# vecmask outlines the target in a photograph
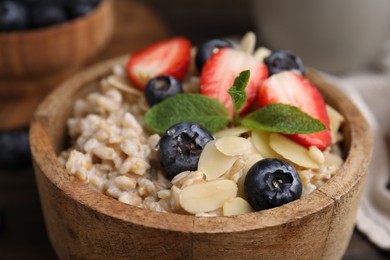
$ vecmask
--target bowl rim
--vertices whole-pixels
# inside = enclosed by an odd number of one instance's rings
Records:
[[[71,27],[75,26],[77,24],[85,22],[89,17],[93,16],[106,6],[106,5],[111,4],[112,0],[101,0],[101,2],[90,12],[84,15],[79,17],[73,18],[63,23],[42,27],[36,28],[32,28],[24,30],[18,31],[0,31],[0,40],[9,38],[20,37],[30,37],[41,34],[49,34],[53,31],[59,31],[57,30],[67,31]]]
[[[307,76],[315,85],[324,84],[320,89],[326,99],[331,96],[342,101],[337,103],[336,109],[343,114],[349,126],[347,131],[350,136],[350,148],[340,171],[326,183],[308,196],[276,208],[236,216],[222,217],[200,217],[170,213],[163,213],[131,206],[96,191],[81,182],[73,181],[60,163],[54,150],[49,131],[57,110],[61,108],[58,97],[65,99],[70,98],[80,92],[82,87],[112,72],[112,67],[116,64],[125,64],[130,55],[124,55],[97,64],[72,77],[63,83],[44,100],[36,111],[30,125],[30,143],[36,175],[38,168],[46,178],[67,196],[78,204],[100,213],[110,218],[114,218],[125,223],[155,229],[188,233],[219,233],[242,232],[264,228],[270,228],[281,225],[286,225],[299,219],[308,218],[311,214],[325,210],[330,207],[349,192],[354,185],[364,176],[369,163],[372,147],[371,133],[367,122],[359,110],[345,94],[325,81],[317,70],[307,69]]]

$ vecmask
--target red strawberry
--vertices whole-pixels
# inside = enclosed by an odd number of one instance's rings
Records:
[[[300,134],[286,135],[290,138],[308,148],[311,146],[316,146],[321,150],[326,149],[331,143],[330,125],[323,97],[310,81],[298,73],[291,71],[285,71],[273,75],[262,84],[259,93],[259,102],[260,108],[271,103],[286,103],[298,107],[305,112],[314,118],[319,119],[327,128],[327,130],[311,134]]]
[[[191,56],[191,42],[186,38],[182,37],[178,37],[156,43],[147,47],[146,48],[135,53],[131,56],[127,66],[127,71],[129,79],[134,83],[136,87],[142,90],[147,82],[152,78],[162,75],[169,75],[174,77],[179,80],[183,79],[187,72],[189,67]]]
[[[241,51],[229,48],[223,48],[209,57],[209,58],[203,67],[201,74],[201,93],[208,96],[216,99],[227,106],[234,115],[234,110],[231,98],[227,90],[233,85],[235,77],[237,77],[243,70],[250,70],[250,78],[246,87],[247,101],[239,112],[242,113],[251,105],[256,98],[258,91],[258,89],[261,85],[264,79],[266,79],[268,74],[266,66],[257,60],[252,56]]]

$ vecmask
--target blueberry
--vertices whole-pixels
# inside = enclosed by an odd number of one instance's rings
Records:
[[[169,76],[163,76],[158,76],[148,81],[149,82],[145,85],[144,92],[145,97],[149,105],[152,106],[164,100],[169,97],[183,92],[182,87],[180,82],[173,77]]]
[[[100,2],[100,0],[70,0],[68,6],[69,13],[72,18],[77,18],[75,17],[83,16],[87,14],[93,10]]]
[[[31,18],[33,27],[38,28],[49,26],[66,22],[68,20],[68,16],[65,10],[62,5],[53,3],[49,3],[47,4],[38,4],[31,7]]]
[[[24,3],[28,5],[32,5],[39,4],[44,1],[42,0],[24,0]]]
[[[0,31],[17,31],[22,30],[27,28],[28,24],[28,12],[26,6],[22,3],[18,1],[12,0],[5,1],[0,1]]]
[[[43,5],[48,4],[63,5],[70,0],[21,0],[28,5],[32,6],[35,5]]]
[[[162,135],[157,148],[158,158],[164,170],[165,176],[170,180],[178,174],[184,171],[193,171],[197,169],[197,167],[200,155],[203,149],[208,142],[214,139],[212,135],[205,129],[195,123],[183,122],[175,125],[170,128]]]
[[[295,70],[299,71],[303,76],[305,68],[301,58],[289,51],[285,50],[279,50],[281,51],[276,51],[271,53],[271,55],[264,60],[269,72],[269,76],[270,76],[279,72],[289,70]]]
[[[17,169],[29,166],[31,165],[31,156],[30,152],[29,143],[28,128],[22,128],[18,129],[10,130],[0,132],[0,168],[9,169]]]
[[[250,205],[257,211],[271,208],[279,206],[300,198],[302,193],[302,186],[300,178],[294,167],[289,162],[274,158],[268,158],[259,161],[252,166],[246,175],[244,187]]]
[[[200,71],[207,60],[215,51],[221,48],[233,48],[233,44],[229,41],[224,39],[212,39],[202,44],[198,49],[195,59],[195,63],[199,71]]]

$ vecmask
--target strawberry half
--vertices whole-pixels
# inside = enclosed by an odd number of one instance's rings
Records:
[[[128,78],[134,83],[136,87],[142,90],[147,82],[152,78],[162,75],[168,75],[174,77],[179,80],[182,80],[185,76],[189,68],[191,56],[191,42],[186,38],[182,37],[178,37],[156,43],[145,48],[131,55],[127,67]]]
[[[298,107],[303,111],[313,117],[321,121],[327,128],[327,130],[311,134],[300,134],[286,135],[290,138],[307,148],[311,146],[316,146],[321,150],[325,150],[331,143],[330,124],[323,97],[311,82],[301,75],[292,71],[285,71],[273,75],[262,84],[259,93],[259,102],[260,108],[271,103],[283,103]]]
[[[209,96],[218,100],[229,108],[233,116],[234,113],[234,107],[230,95],[228,94],[228,90],[233,84],[235,79],[239,74],[241,72],[245,70],[250,70],[250,77],[246,89],[247,98],[246,102],[240,111],[241,114],[251,105],[256,98],[259,88],[268,75],[267,69],[264,63],[258,61],[254,57],[239,50],[228,48],[222,48],[217,52],[210,56],[203,67],[201,74],[201,85],[200,89],[202,94]]]

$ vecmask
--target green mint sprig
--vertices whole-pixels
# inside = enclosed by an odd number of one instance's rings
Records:
[[[199,94],[189,94],[184,93],[173,96],[155,105],[145,114],[144,119],[147,126],[152,130],[158,133],[163,133],[174,124],[182,122],[192,122],[200,125],[212,132],[216,132],[226,127],[231,119],[230,112],[227,107],[218,101],[207,96]]]
[[[239,122],[239,112],[242,107],[245,103],[247,99],[247,95],[245,91],[245,89],[248,83],[250,76],[250,70],[245,70],[240,73],[235,79],[232,87],[228,90],[228,94],[230,95],[233,102],[234,111],[234,115],[233,124],[238,126]]]
[[[232,118],[229,110],[225,105],[218,101],[207,96],[199,94],[190,94],[186,93],[173,96],[152,107],[144,116],[144,120],[147,126],[152,130],[158,133],[163,133],[174,124],[182,122],[191,122],[199,124],[213,133],[225,128],[230,123],[237,125],[241,125],[249,129],[277,132],[285,134],[307,134],[326,130],[326,126],[319,120],[312,117],[298,108],[287,104],[277,103],[267,105],[262,108],[255,111],[242,118],[239,115],[239,111],[245,103],[247,98],[245,90],[250,77],[250,70],[241,72],[232,85],[228,92],[232,99],[234,110],[234,117]]]
[[[312,118],[312,117],[298,108],[287,104],[279,103],[272,103],[274,104],[269,104],[249,114],[241,120],[241,125],[247,128],[286,134],[307,134],[326,130],[325,125],[320,120]]]

